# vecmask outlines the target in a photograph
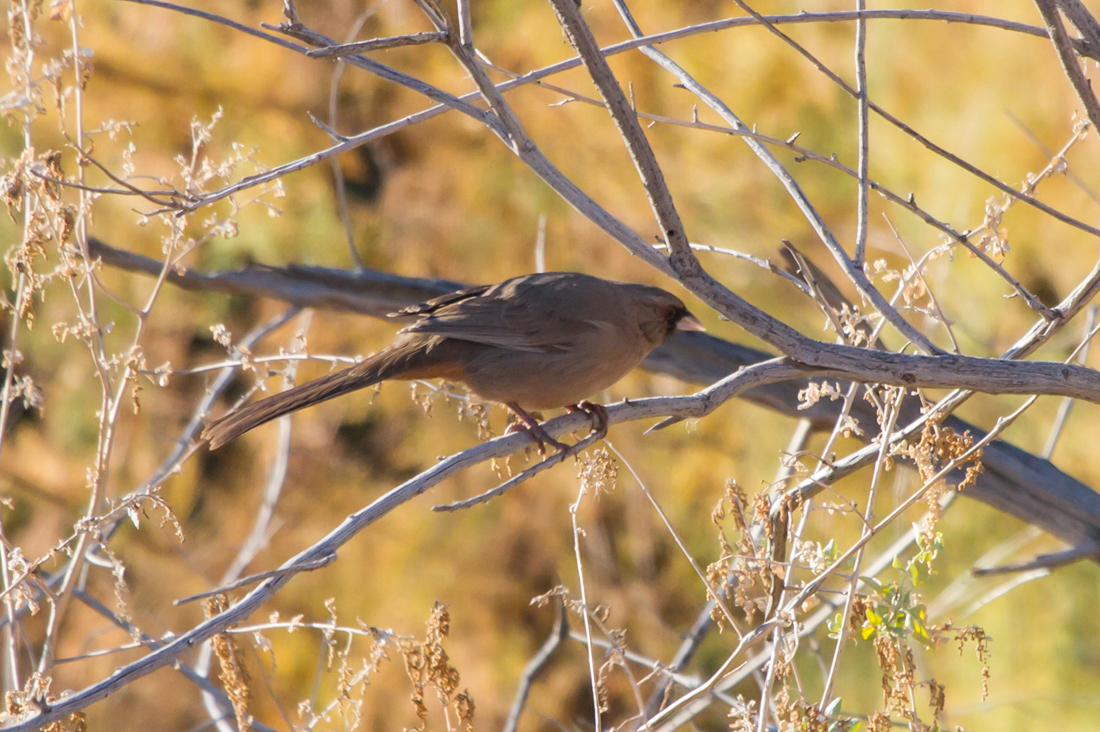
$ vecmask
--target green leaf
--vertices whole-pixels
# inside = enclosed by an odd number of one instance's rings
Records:
[[[870,576],[861,576],[860,580],[877,591],[882,593],[884,587],[879,581],[874,578]]]
[[[913,634],[913,638],[925,646],[930,649],[935,649],[935,643],[925,634]]]

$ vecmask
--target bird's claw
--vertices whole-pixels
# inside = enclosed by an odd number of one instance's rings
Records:
[[[592,426],[592,432],[595,436],[593,441],[597,441],[604,438],[607,435],[609,423],[609,416],[606,408],[602,405],[585,400],[575,405],[570,406],[565,409],[570,412],[582,411],[591,418]]]
[[[527,433],[537,442],[539,454],[545,457],[547,444],[561,452],[563,457],[577,454],[582,448],[581,443],[567,445],[550,436],[537,420],[514,403],[509,403],[508,406],[520,421],[509,424],[505,431],[505,435],[520,432]],[[584,446],[602,439],[606,436],[609,422],[609,417],[605,406],[586,401],[565,408],[570,412],[582,411],[590,417],[592,424],[591,438]]]
[[[545,457],[546,453],[546,446],[549,445],[555,449],[566,453],[570,450],[570,446],[563,443],[550,436],[539,423],[527,424],[519,422],[513,422],[505,429],[505,434],[526,433],[530,435],[537,443],[537,450],[539,454]]]

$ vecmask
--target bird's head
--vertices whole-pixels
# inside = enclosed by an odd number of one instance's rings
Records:
[[[659,288],[638,285],[637,303],[641,313],[639,324],[644,335],[655,346],[661,343],[676,330],[691,331],[705,331],[704,326],[687,308],[678,297]]]

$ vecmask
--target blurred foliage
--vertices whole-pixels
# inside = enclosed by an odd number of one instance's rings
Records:
[[[497,479],[487,466],[461,473],[359,535],[330,567],[297,577],[262,613],[326,622],[330,597],[343,625],[367,624],[419,639],[436,600],[449,605],[451,632],[444,645],[476,703],[475,729],[500,728],[523,666],[551,631],[554,611],[528,602],[558,584],[577,588],[569,509],[578,487],[568,464],[489,504],[455,514],[433,514],[429,506],[482,492]],[[547,267],[677,287],[635,260],[562,202],[487,131],[453,111],[337,159],[348,181],[353,244],[367,266],[401,274],[487,283],[532,270],[539,217],[547,217]],[[117,172],[130,141],[137,173],[174,175],[173,157],[190,151],[190,121],[224,110],[207,155],[224,159],[237,141],[268,167],[303,156],[330,144],[306,112],[327,121],[333,66],[197,18],[113,0],[81,0],[80,44],[94,51],[93,74],[84,96],[84,121],[92,129],[110,120],[133,122],[130,134],[97,137],[96,158]],[[961,24],[873,21],[868,36],[869,89],[875,101],[946,148],[1014,185],[1042,168],[1070,136],[1076,102],[1049,44],[1035,37]],[[967,603],[949,608],[957,624],[981,624],[992,639],[990,699],[980,704],[980,662],[946,648],[917,654],[919,665],[947,687],[946,720],[973,730],[1094,730],[1100,667],[1097,567],[1083,562],[1019,587],[966,616]],[[436,460],[477,442],[477,430],[440,397],[426,415],[400,383],[357,394],[295,416],[290,465],[270,542],[251,567],[269,569],[322,537],[346,516]],[[275,428],[268,426],[213,454],[199,452],[165,490],[188,539],[180,546],[168,529],[124,527],[111,546],[126,563],[131,611],[138,626],[154,636],[191,627],[202,618],[197,603],[173,608],[171,600],[215,586],[252,524],[274,452]],[[32,557],[46,552],[85,510],[85,471],[95,451],[99,386],[86,350],[51,335],[50,324],[72,319],[70,294],[53,286],[36,306],[38,327],[19,336],[25,366],[46,395],[44,414],[19,419],[4,446],[0,490],[14,501],[4,517],[6,535]],[[625,469],[612,494],[582,502],[587,589],[633,650],[669,659],[705,600],[703,588]],[[709,517],[729,477],[756,491],[771,482],[794,422],[745,403],[731,403],[708,419],[643,438],[644,424],[615,427],[610,438],[647,483],[701,564],[720,556]],[[694,35],[662,47],[760,131],[856,165],[855,102],[763,28]],[[740,139],[659,123],[648,130],[692,240],[767,257],[790,238],[835,276],[833,264],[788,196]],[[575,182],[647,239],[657,230],[630,160],[605,111],[530,85],[507,96],[535,141]],[[201,271],[257,262],[352,266],[328,163],[287,176],[278,219],[257,206],[240,211],[240,236],[209,242],[187,260]],[[871,176],[962,230],[978,226],[993,189],[873,117]],[[209,330],[220,322],[237,338],[285,306],[166,289],[153,311],[143,348],[150,365],[196,366],[224,359]],[[1000,279],[974,260],[959,256],[932,264],[929,280],[969,354],[996,356],[1035,320]],[[108,493],[130,491],[150,476],[201,398],[207,374],[144,384],[140,413],[122,416]],[[1012,249],[1005,266],[1050,304],[1067,293],[1096,261],[1096,241],[1019,204],[1004,219]],[[244,651],[257,691],[252,712],[269,724],[283,725],[272,698],[330,700],[336,688],[319,631],[266,631],[274,653]],[[474,2],[476,43],[495,64],[522,73],[571,56],[547,3]],[[195,689],[165,668],[89,709],[91,729],[186,729],[205,720]],[[920,593],[928,606],[983,553],[1023,528],[1013,519],[964,498],[942,520],[944,547]],[[541,675],[520,729],[550,729],[542,715],[585,729],[592,717],[585,653],[572,642]],[[702,253],[705,267],[740,294],[803,331],[827,339],[818,310],[779,279],[734,259]],[[304,22],[341,41],[365,11],[361,39],[428,29],[412,2],[300,1]],[[339,81],[337,130],[350,135],[427,107],[424,98],[350,68]],[[778,152],[843,243],[855,239],[856,185],[832,169]],[[615,56],[611,64],[642,110],[690,121],[695,100],[637,52]],[[165,227],[136,213],[149,207],[128,197],[104,197],[96,203],[92,233],[118,247],[159,258]],[[365,693],[364,728],[393,730],[417,724],[399,651],[393,650]],[[309,351],[319,354],[367,354],[385,344],[394,331],[388,324],[322,311],[308,328]],[[907,262],[884,217],[894,224],[915,257],[941,242],[939,236],[906,212],[872,196],[869,251],[898,269]],[[1053,460],[1089,485],[1100,485],[1094,442],[1100,411],[1084,403],[1075,407]],[[376,53],[376,58],[456,94],[473,87],[443,47],[420,46]],[[631,6],[646,32],[735,15],[736,5],[712,0],[637,0]],[[837,688],[847,712],[876,710],[882,700],[874,648],[864,642],[850,647]],[[783,29],[846,79],[852,79],[852,23],[785,25]],[[129,642],[88,609],[74,604],[61,658]],[[53,689],[81,688],[141,653],[131,651],[60,665]],[[1060,175],[1042,184],[1039,197],[1086,221],[1096,221],[1096,201]],[[1044,444],[1058,402],[1045,398],[1007,433],[1012,442],[1035,452]],[[194,2],[252,27],[281,20],[278,0]],[[1034,7],[1025,0],[957,0],[938,7],[1039,23]],[[855,518],[819,513],[806,538],[847,547],[861,531]],[[689,389],[667,378],[636,373],[604,395],[606,400]],[[629,37],[609,2],[585,2],[585,17],[605,45]],[[152,280],[103,269],[100,279],[120,299],[143,303]],[[1100,186],[1094,134],[1069,155],[1069,167],[1094,191]],[[1020,399],[980,396],[961,415],[986,428]],[[689,671],[706,676],[723,661],[733,636],[714,633]],[[851,2],[762,0],[754,7],[768,13],[849,9]],[[65,170],[75,166],[53,116],[35,123],[36,145],[63,149]],[[761,347],[696,301],[689,304],[717,335]],[[101,319],[130,334],[134,316],[104,297]],[[0,155],[19,155],[23,139],[18,124],[0,128]],[[1080,336],[1071,328],[1042,350],[1046,358],[1065,358]],[[66,26],[43,21],[40,32],[54,54],[68,44]],[[550,80],[582,95],[596,96],[582,69]],[[266,354],[291,345],[296,319],[255,350]],[[98,597],[111,598],[111,575],[93,566],[87,586]],[[917,483],[901,468],[878,514]],[[847,499],[863,502],[868,478],[859,475],[838,486]],[[811,697],[822,681],[815,662],[798,668]],[[698,722],[708,731],[728,724],[717,708]],[[632,702],[614,681],[613,710]],[[974,599],[1004,580],[976,580]],[[298,370],[303,380],[326,370],[311,362]],[[3,222],[3,239],[17,241],[18,225]],[[503,410],[493,408],[493,424],[503,430]],[[436,706],[428,726],[444,728]],[[736,691],[759,695],[753,682]]]

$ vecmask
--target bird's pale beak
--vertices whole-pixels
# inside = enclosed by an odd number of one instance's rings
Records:
[[[675,329],[681,331],[688,331],[705,332],[705,326],[693,315],[688,313],[678,321]]]

